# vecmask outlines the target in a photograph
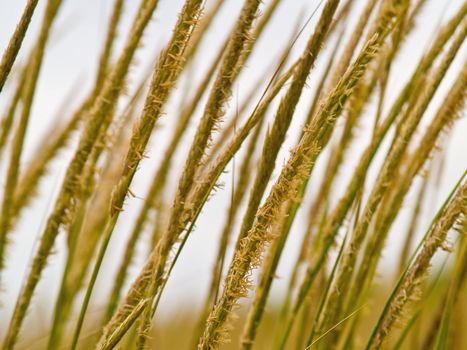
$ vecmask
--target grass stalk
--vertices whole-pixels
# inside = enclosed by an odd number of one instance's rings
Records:
[[[38,0],[28,0],[23,11],[20,21],[18,23],[14,33],[9,42],[8,46],[2,56],[0,63],[0,94],[2,91],[5,83],[13,65],[20,49],[28,28],[36,7],[38,3]]]

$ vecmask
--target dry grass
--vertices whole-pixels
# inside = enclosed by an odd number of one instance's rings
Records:
[[[456,150],[464,169],[442,203],[426,204],[437,193],[446,173],[441,171],[448,154],[446,136],[455,131],[467,108],[467,61],[462,52],[467,31],[467,2],[463,2],[451,17],[442,21],[421,58],[411,57],[414,68],[397,88],[395,72],[422,15],[433,5],[423,0],[325,0],[313,3],[306,18],[300,15],[288,43],[269,53],[259,80],[246,87],[240,83],[251,70],[262,40],[268,40],[268,28],[279,11],[288,11],[280,1],[243,0],[239,13],[228,13],[234,22],[210,63],[199,60],[216,29],[212,28],[225,6],[223,1],[185,0],[170,36],[135,89],[130,83],[130,72],[151,19],[158,13],[158,0],[141,0],[129,29],[121,29],[128,5],[124,0],[114,0],[91,89],[80,101],[75,88],[59,106],[73,100],[74,110],[60,109],[64,122],[51,126],[46,138],[33,153],[32,162],[24,162],[24,143],[35,134],[29,130],[34,102],[42,85],[38,84],[62,6],[62,0],[47,0],[33,48],[24,56],[22,45],[35,11],[38,0],[28,2],[0,62],[0,96],[3,108],[0,135],[0,154],[3,159],[0,222],[0,301],[10,286],[3,273],[17,258],[9,254],[16,232],[31,214],[28,208],[45,197],[39,189],[62,150],[72,153],[53,198],[11,315],[1,308],[3,348],[60,348],[263,349],[459,349],[467,347],[465,319],[467,204],[467,158]],[[168,317],[158,310],[165,302],[163,294],[180,257],[201,232],[195,224],[207,216],[206,203],[222,189],[221,181],[232,165],[230,192],[226,203],[218,240],[203,249],[215,252],[216,261],[208,270],[208,291],[200,309],[178,310],[183,320]],[[64,266],[53,307],[42,310],[52,323],[41,327],[46,333],[25,326],[30,309],[41,301],[34,297],[61,234],[65,237]],[[110,256],[116,270],[99,313],[90,312],[95,290],[105,288],[96,282]],[[146,154],[159,159],[139,208],[130,188],[140,181],[138,170],[147,166]],[[400,249],[391,260],[398,277],[378,279],[385,249],[390,241],[400,242]],[[293,258],[293,264],[284,295],[276,296],[272,292],[281,261]],[[174,129],[165,146],[161,147],[160,119],[174,120]],[[429,271],[441,249],[448,263],[435,277]],[[108,247],[116,236],[126,241],[121,256]],[[300,237],[300,246],[294,257],[286,250],[291,237]],[[147,253],[137,275],[131,270],[143,247]],[[208,67],[201,79],[192,79],[198,67]],[[128,236],[120,227],[131,217]],[[284,159],[291,136],[295,142]],[[414,204],[407,200],[416,191]],[[128,217],[126,209],[138,213]]]

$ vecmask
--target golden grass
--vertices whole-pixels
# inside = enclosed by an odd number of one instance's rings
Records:
[[[0,154],[5,161],[0,217],[0,273],[3,290],[10,288],[3,271],[16,261],[10,253],[20,223],[31,215],[27,208],[44,197],[39,188],[62,149],[72,153],[44,224],[11,315],[0,309],[3,319],[8,321],[3,340],[3,349],[29,348],[166,349],[190,348],[207,349],[460,349],[466,346],[463,293],[466,287],[467,180],[465,170],[442,204],[435,203],[436,215],[426,205],[446,174],[438,169],[449,154],[442,136],[456,129],[466,110],[467,65],[461,54],[467,32],[467,3],[462,3],[451,18],[442,22],[421,58],[412,57],[415,68],[405,76],[400,88],[394,88],[395,71],[420,18],[431,5],[426,0],[325,0],[314,3],[303,26],[301,15],[286,45],[268,54],[264,67],[251,67],[262,40],[270,40],[268,28],[279,12],[288,10],[281,1],[244,0],[239,14],[225,13],[224,1],[185,0],[167,44],[159,52],[152,68],[134,89],[128,82],[135,57],[151,19],[158,15],[158,0],[141,0],[132,23],[121,31],[128,4],[122,0],[114,0],[91,89],[59,126],[54,125],[29,162],[23,162],[25,141],[34,134],[29,129],[40,78],[63,1],[47,0],[33,49],[19,62],[20,50],[38,1],[29,0],[0,61],[0,98],[6,97],[0,125]],[[217,242],[205,248],[216,256],[208,277],[208,289],[199,309],[180,310],[184,319],[178,323],[160,313],[165,288],[188,244],[211,227],[195,227],[210,198],[221,190],[220,181],[232,165],[232,181]],[[60,235],[65,235],[64,265],[53,310],[43,310],[53,320],[39,341],[32,341],[40,331],[25,326],[30,309],[41,302],[33,298]],[[158,162],[138,212],[131,220],[121,257],[107,249],[128,217],[124,211],[135,204],[132,190],[148,155],[158,154]],[[108,296],[98,314],[88,311],[105,260],[110,254],[117,270],[113,283],[104,291]],[[234,25],[209,62],[199,62],[221,14],[232,17]],[[392,239],[402,244],[393,260],[397,281],[377,279],[387,245]],[[281,261],[292,258],[293,262],[284,295],[277,300],[272,292]],[[175,128],[163,148],[158,126],[167,110]],[[445,250],[448,263],[434,279],[429,273],[439,250]],[[132,273],[133,262],[143,246],[147,253],[137,275]],[[258,68],[262,78],[244,87],[243,76]],[[295,257],[286,251],[292,236],[302,240]],[[362,145],[352,169],[347,165],[356,144]],[[200,79],[191,81],[193,70],[208,67]],[[181,95],[176,90],[180,80],[191,80]],[[296,140],[285,159],[281,159],[289,139]],[[415,191],[415,200],[406,211],[407,199]],[[427,231],[415,248],[421,230]],[[182,95],[175,110],[169,107]],[[457,68],[455,79],[445,79]],[[78,143],[68,142],[79,133]],[[74,89],[66,99],[76,99]],[[185,137],[194,137],[186,148]],[[349,30],[352,16],[359,16]],[[123,47],[117,44],[122,31]],[[241,95],[241,103],[230,99]],[[432,222],[426,230],[427,214]],[[315,86],[307,93],[310,80]],[[397,222],[405,214],[406,222]]]

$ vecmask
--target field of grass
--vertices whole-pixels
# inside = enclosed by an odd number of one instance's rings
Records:
[[[438,0],[311,0],[298,12],[296,0],[187,0],[174,2],[110,0],[101,24],[103,34],[94,48],[92,33],[86,49],[57,53],[79,24],[78,16],[68,15],[68,22],[62,19],[63,8],[77,0],[25,0],[0,57],[0,341],[3,349],[339,349],[467,349],[467,151],[449,143],[452,136],[467,131],[464,120],[467,100],[467,0],[440,5]],[[84,64],[92,57],[97,69],[73,82],[71,76],[54,93],[43,86],[61,68],[47,66],[54,55]],[[57,113],[52,119],[36,106],[45,95]],[[165,11],[176,7],[177,15],[171,23]],[[161,31],[157,41],[147,31]],[[0,20],[12,16],[0,9]]]

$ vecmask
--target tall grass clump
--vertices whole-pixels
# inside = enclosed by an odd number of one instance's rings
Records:
[[[264,0],[225,1],[183,0],[170,2],[113,0],[100,13],[102,36],[82,37],[92,8],[83,6],[79,16],[72,15],[74,1],[25,1],[1,7],[1,17],[18,5],[17,25],[1,41],[3,50],[0,62],[0,177],[0,336],[3,349],[193,349],[462,349],[467,347],[466,327],[467,181],[466,133],[467,63],[465,51],[467,28],[467,1],[457,0],[447,4],[422,0],[325,0],[312,2]],[[50,105],[56,106],[56,118],[46,118]],[[65,75],[53,61],[58,59],[68,68]],[[89,69],[88,59],[94,60],[96,69]],[[50,91],[68,91],[63,97]]]

